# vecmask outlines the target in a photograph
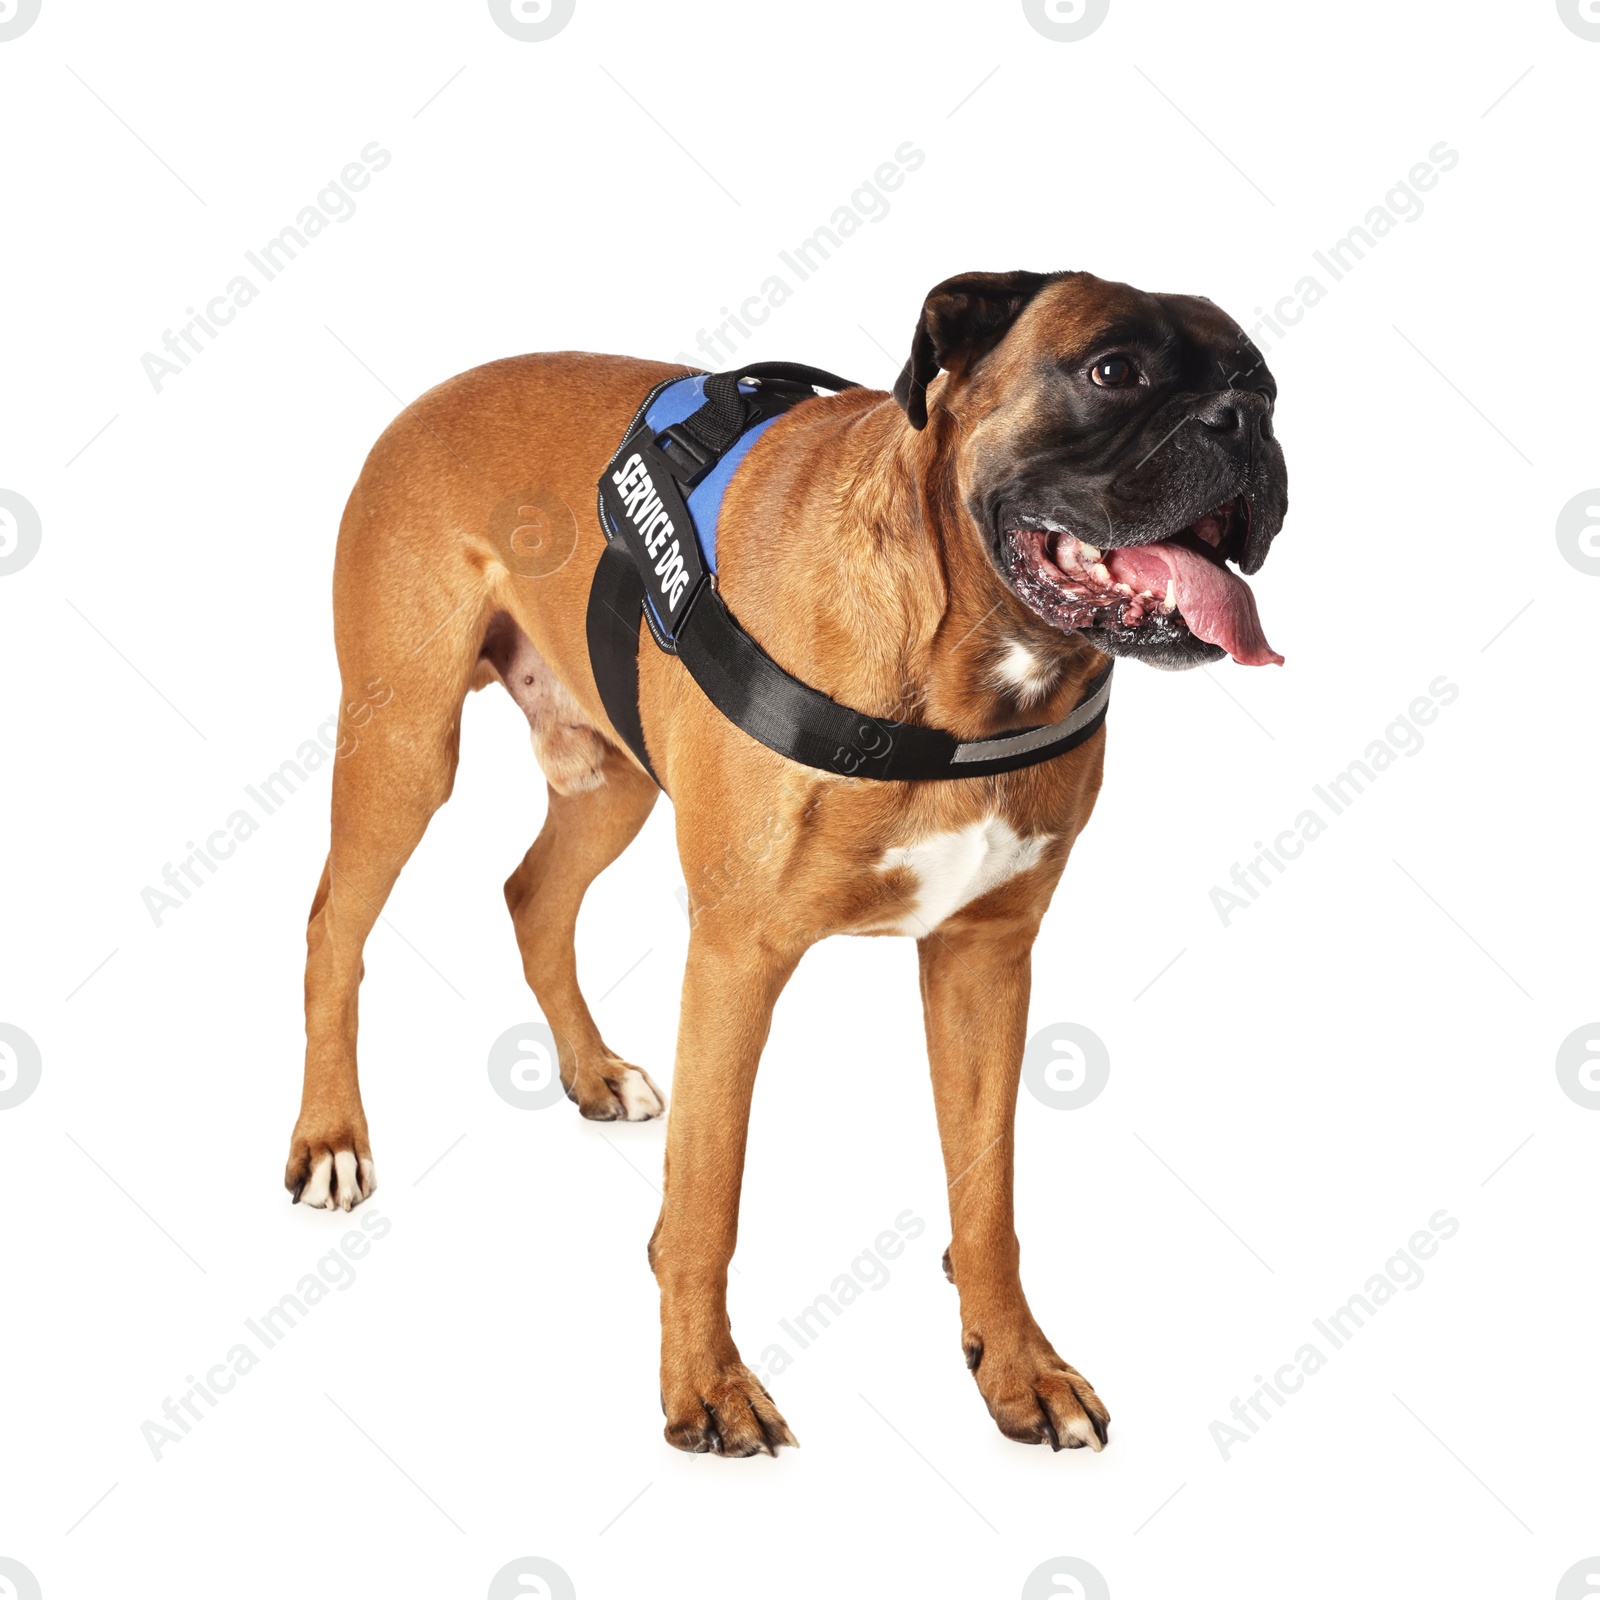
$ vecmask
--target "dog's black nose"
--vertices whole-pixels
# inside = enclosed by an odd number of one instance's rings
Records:
[[[1251,391],[1229,389],[1203,396],[1194,414],[1206,427],[1218,433],[1244,442],[1258,431],[1263,440],[1272,438],[1271,403],[1264,395]]]

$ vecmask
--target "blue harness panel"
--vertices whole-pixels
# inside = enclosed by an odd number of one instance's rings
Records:
[[[700,483],[688,494],[687,503],[706,568],[713,573],[717,571],[716,552],[717,526],[724,494],[736,470],[752,446],[777,418],[762,420],[742,435]],[[705,403],[704,389],[705,375],[680,379],[663,390],[646,413],[646,422],[657,435],[667,427],[683,420]],[[752,393],[752,385],[740,384],[741,392]]]

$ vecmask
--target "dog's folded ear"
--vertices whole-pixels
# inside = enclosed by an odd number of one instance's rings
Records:
[[[941,369],[958,371],[981,358],[999,343],[1020,313],[1044,285],[1067,274],[1044,274],[1021,270],[1001,273],[973,272],[946,279],[927,294],[913,340],[911,355],[892,392],[914,428],[921,430],[927,423],[926,387]]]

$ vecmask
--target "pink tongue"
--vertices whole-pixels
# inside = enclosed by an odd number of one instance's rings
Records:
[[[1164,597],[1169,576],[1174,583],[1177,608],[1196,637],[1224,648],[1237,661],[1245,665],[1283,664],[1283,657],[1272,650],[1263,634],[1251,588],[1235,573],[1181,545],[1160,543],[1107,551],[1105,561],[1114,582],[1126,583],[1137,593],[1147,590]]]

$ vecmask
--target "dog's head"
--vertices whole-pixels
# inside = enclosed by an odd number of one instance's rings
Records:
[[[1141,291],[1083,273],[968,273],[937,285],[924,302],[909,360],[893,391],[915,429],[927,426],[929,401],[955,428],[957,490],[1004,580],[1019,600],[1049,626],[1081,633],[1098,649],[1172,669],[1232,657],[1249,665],[1281,661],[1263,635],[1250,588],[1228,563],[1251,575],[1261,567],[1287,510],[1286,470],[1272,424],[1277,385],[1239,325],[1204,298]],[[942,368],[947,376],[930,397],[928,388]]]

